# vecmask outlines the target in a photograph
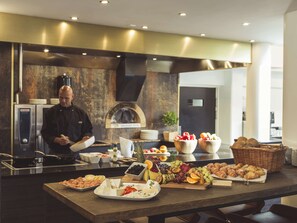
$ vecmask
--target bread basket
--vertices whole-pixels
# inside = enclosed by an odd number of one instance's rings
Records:
[[[285,154],[287,147],[282,145],[283,144],[278,145],[274,144],[260,144],[259,146],[255,147],[248,146],[248,147],[239,148],[235,148],[231,146],[231,149],[233,153],[235,165],[236,164],[240,163],[247,164],[258,166],[267,169],[268,174],[269,173],[276,172],[280,171],[285,161]]]

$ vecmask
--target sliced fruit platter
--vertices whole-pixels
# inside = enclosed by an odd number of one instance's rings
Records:
[[[105,180],[105,176],[103,175],[95,175],[89,174],[83,177],[79,177],[74,179],[65,180],[61,182],[58,182],[68,188],[79,191],[84,191],[88,190],[93,189],[98,186]]]
[[[212,175],[213,177],[221,179],[225,179],[235,181],[247,181],[254,182],[265,183],[267,176],[267,170],[263,168],[252,165],[239,163],[235,165],[236,164],[229,165],[226,163],[209,163],[206,167]]]
[[[159,183],[155,181],[149,180],[145,184],[139,183],[124,183],[119,179],[106,179],[101,185],[94,190],[94,193],[98,196],[103,198],[121,200],[125,200],[142,201],[151,199],[156,196],[157,196],[161,189]]]
[[[150,160],[145,160],[145,164],[147,165],[147,169],[145,171],[143,175],[143,181],[153,180],[158,182],[163,187],[177,188],[194,189],[193,187],[191,188],[187,185],[200,185],[195,188],[198,189],[206,189],[211,183],[213,179],[210,173],[206,167],[191,167],[190,164],[185,163],[179,160],[177,160],[170,162],[154,162]]]

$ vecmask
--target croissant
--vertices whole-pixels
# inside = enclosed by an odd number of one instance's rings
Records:
[[[227,176],[227,174],[223,171],[219,171],[214,174],[221,178],[226,178]]]
[[[259,178],[260,176],[255,172],[250,171],[248,172],[244,175],[244,178],[248,180],[251,179]]]

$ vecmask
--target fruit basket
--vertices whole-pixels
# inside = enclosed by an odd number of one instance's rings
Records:
[[[231,145],[231,149],[233,153],[235,165],[236,164],[240,163],[253,165],[261,167],[267,170],[268,173],[276,172],[280,171],[285,161],[285,154],[287,147],[282,145],[262,144],[261,144],[257,147],[251,147],[251,146],[239,148],[233,147]]]

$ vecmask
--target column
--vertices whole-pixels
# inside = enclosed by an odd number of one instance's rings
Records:
[[[252,64],[248,66],[247,73],[247,77],[246,114],[246,123],[245,136],[249,138],[253,137],[260,141],[268,141],[270,138],[270,102],[271,80],[271,53],[270,44],[266,43],[257,43],[253,44],[252,51]]]

